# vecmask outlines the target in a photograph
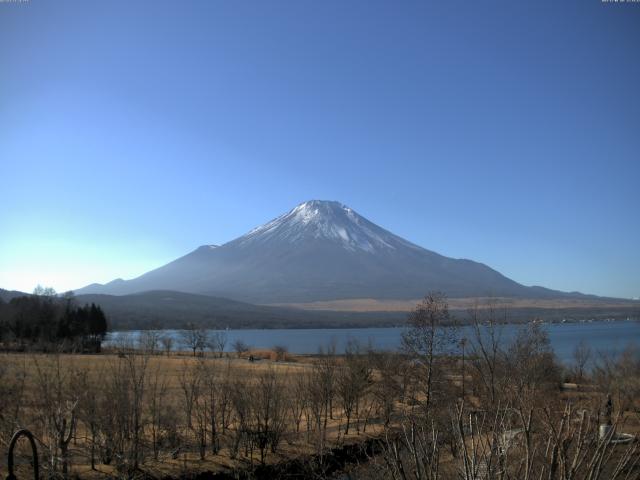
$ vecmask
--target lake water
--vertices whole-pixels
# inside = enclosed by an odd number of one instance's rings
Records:
[[[338,352],[342,353],[348,341],[353,338],[365,346],[369,344],[378,349],[394,350],[400,347],[403,328],[357,328],[355,329],[276,329],[248,330],[227,330],[227,351],[231,351],[233,342],[239,339],[255,349],[268,349],[278,345],[287,347],[288,351],[298,354],[313,354],[318,352],[320,346],[326,347],[334,341]],[[640,347],[640,322],[632,320],[625,321],[597,321],[580,323],[547,324],[541,325],[548,333],[553,348],[559,360],[570,364],[575,346],[583,340],[595,353],[602,352],[619,352],[633,342]],[[106,344],[112,344],[124,338],[136,341],[141,331],[110,332]],[[174,338],[175,349],[187,349],[183,343],[180,330],[163,330],[160,335],[168,335]],[[514,337],[520,327],[516,325],[505,325],[503,332],[505,342]],[[462,327],[459,331],[459,337],[473,338],[469,327]]]

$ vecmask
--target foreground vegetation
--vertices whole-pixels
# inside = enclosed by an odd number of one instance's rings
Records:
[[[557,364],[544,332],[532,324],[525,325],[516,338],[508,342],[502,337],[503,317],[489,307],[470,311],[476,333],[470,338],[457,338],[453,329],[441,327],[451,323],[445,299],[431,294],[410,314],[402,352],[377,352],[352,342],[344,355],[337,355],[331,345],[312,358],[294,358],[277,348],[271,359],[250,362],[246,359],[266,355],[240,348],[231,356],[196,348],[183,354],[149,336],[136,346],[124,344],[100,355],[36,354],[4,354],[0,360],[0,442],[5,448],[12,432],[19,427],[30,428],[37,437],[45,476],[50,478],[145,477],[187,476],[200,471],[240,471],[259,476],[261,466],[305,457],[304,478],[324,478],[330,473],[332,447],[375,439],[376,448],[365,451],[369,461],[352,473],[363,478],[416,479],[640,479],[640,452],[637,440],[620,437],[622,431],[637,435],[640,430],[640,352],[632,347],[617,357],[597,355],[581,345],[576,351],[576,365],[568,371]],[[197,345],[197,331],[193,331],[193,345]]]
[[[32,295],[18,296],[5,303],[0,298],[0,341],[5,350],[14,350],[23,351],[27,350],[79,352],[99,352],[107,331],[107,319],[100,306],[93,304],[79,305],[71,292],[60,297],[50,288],[37,287]]]

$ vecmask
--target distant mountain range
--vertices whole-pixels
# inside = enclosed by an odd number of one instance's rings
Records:
[[[222,245],[205,245],[170,263],[130,280],[118,279],[106,284],[93,284],[77,290],[77,294],[127,295],[149,291],[166,290],[220,297],[257,304],[280,304],[352,299],[416,299],[433,290],[441,291],[453,298],[469,297],[558,298],[583,297],[578,293],[566,293],[539,287],[527,287],[514,281],[485,265],[471,260],[449,258],[414,244],[376,225],[339,202],[314,200],[302,203],[290,211],[236,239]]]
[[[377,326],[393,326],[402,324],[407,316],[402,311],[393,312],[381,311],[375,312],[333,311],[329,310],[315,311],[286,307],[255,305],[223,298],[172,291],[149,291],[141,293],[126,295],[83,294],[74,296],[76,304],[83,305],[94,303],[101,306],[107,316],[110,330],[118,330],[184,328],[189,324],[219,329],[232,328],[352,328]],[[12,299],[32,295],[25,292],[4,290],[0,288],[0,323],[3,303],[10,303]]]
[[[94,303],[103,306],[113,329],[179,328],[190,322],[217,328],[344,327],[399,325],[405,320],[407,311],[428,291],[441,291],[449,297],[451,312],[462,320],[476,299],[490,297],[508,309],[509,320],[516,322],[538,317],[554,321],[565,319],[640,317],[640,302],[558,291],[521,285],[483,264],[471,260],[449,258],[416,245],[374,224],[348,207],[337,202],[316,200],[302,203],[290,211],[236,239],[222,245],[204,245],[176,260],[131,280],[118,279],[103,285],[95,283],[75,291],[79,304]],[[0,300],[6,302],[25,293],[0,289]]]
[[[376,326],[389,326],[402,324],[406,317],[404,312],[351,312],[329,311],[308,311],[292,308],[255,305],[223,298],[172,291],[151,291],[147,292],[120,296],[96,294],[77,295],[77,303],[95,303],[101,306],[107,314],[112,328],[118,330],[141,329],[181,328],[190,323],[216,328],[334,328]]]
[[[13,291],[2,289],[0,287],[0,300],[4,302],[9,302],[11,299],[22,296],[27,295],[26,293],[19,291],[11,290]]]
[[[94,303],[100,305],[107,315],[110,328],[114,330],[183,328],[190,323],[211,328],[348,328],[403,325],[406,320],[406,312],[418,301],[346,301],[320,302],[304,307],[255,305],[223,298],[172,291],[150,291],[127,295],[82,294],[75,297],[79,305]],[[640,302],[606,299],[598,297],[587,298],[555,299],[493,299],[497,305],[508,309],[508,321],[516,323],[538,318],[548,321],[618,318],[640,318]],[[468,309],[475,304],[476,299],[450,299],[450,312],[462,322],[468,318]],[[8,302],[13,298],[30,294],[0,289],[0,312],[3,301]],[[479,307],[485,306],[481,298]]]

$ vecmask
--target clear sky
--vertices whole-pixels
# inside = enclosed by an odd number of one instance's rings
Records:
[[[319,1],[157,0],[97,1],[25,0],[0,3],[0,288],[30,290],[38,283],[64,290],[121,277],[131,278],[184,254],[202,244],[224,243],[308,199],[339,200],[383,227],[438,253],[482,261],[520,283],[620,297],[640,297],[640,3],[604,3],[599,0],[469,1]]]

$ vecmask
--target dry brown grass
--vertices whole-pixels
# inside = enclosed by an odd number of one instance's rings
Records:
[[[187,352],[179,352],[168,355],[161,354],[148,356],[147,373],[161,372],[167,382],[166,401],[179,406],[182,394],[180,379],[184,371],[204,360],[222,369],[230,368],[233,376],[247,379],[257,377],[261,372],[274,371],[288,382],[312,367],[313,357],[288,355],[287,361],[272,361],[275,352],[264,350],[256,350],[246,353],[239,359],[234,353],[219,359],[214,356],[195,357]],[[172,458],[170,452],[163,452],[157,462],[149,453],[145,459],[143,470],[157,477],[182,475],[191,472],[216,471],[248,467],[259,463],[256,452],[251,459],[239,457],[232,460],[228,446],[221,449],[215,456],[208,451],[206,460],[201,460],[195,449],[181,453],[177,458]],[[25,405],[28,416],[33,415],[32,400],[38,393],[37,381],[39,369],[43,371],[54,369],[53,354],[28,354],[0,353],[1,365],[10,372],[20,371],[26,373]],[[91,470],[86,452],[88,433],[84,425],[79,422],[75,440],[71,449],[71,472],[83,478],[107,478],[117,476],[113,465],[97,464],[97,470]],[[119,360],[117,353],[107,353],[92,355],[61,354],[57,357],[64,371],[85,371],[98,378],[106,374],[111,366]],[[311,436],[305,432],[306,422],[304,418],[300,434],[289,429],[275,454],[268,454],[267,463],[272,464],[313,453],[315,448]],[[344,420],[337,410],[327,424],[328,446],[344,443],[358,442],[380,433],[382,426],[374,422],[367,426],[366,434],[356,432],[355,427],[347,437],[340,431]],[[18,471],[28,476],[27,455],[23,455]],[[0,479],[7,475],[6,457],[0,458]],[[261,360],[248,361],[249,354]],[[37,432],[37,427],[30,425],[25,426]],[[41,451],[40,462],[46,461]],[[1,447],[6,450],[6,444]]]
[[[451,298],[447,299],[450,310],[466,310],[476,307],[480,309],[486,309],[490,305],[494,308],[499,309],[507,307],[511,309],[528,308],[553,309],[572,309],[576,308],[587,309],[596,308],[637,307],[640,305],[638,301],[590,298],[584,299],[521,299],[501,297],[485,298]],[[366,298],[355,299],[333,300],[301,303],[275,304],[269,304],[275,306],[285,306],[310,310],[346,311],[355,312],[406,312],[411,311],[421,299],[399,300],[381,300]]]
[[[173,459],[170,451],[162,451],[157,461],[147,452],[142,469],[156,477],[169,476],[178,476],[195,472],[216,471],[249,467],[259,462],[257,456],[232,458],[227,444],[223,444],[222,449],[215,455],[208,451],[205,459],[201,460],[196,448],[188,448]],[[287,361],[279,362],[272,361],[273,352],[266,350],[254,350],[238,358],[234,354],[224,358],[206,357],[205,361],[222,370],[229,368],[234,377],[246,379],[255,378],[261,373],[273,370],[290,387],[297,376],[309,372],[313,367],[315,357],[288,355]],[[183,394],[180,379],[186,369],[194,368],[204,359],[185,352],[179,352],[168,355],[152,355],[148,357],[147,373],[161,372],[167,381],[166,400],[175,405],[179,405]],[[27,411],[31,408],[29,404],[38,391],[36,384],[38,369],[52,369],[54,356],[45,354],[0,354],[0,365],[10,371],[23,371],[27,377],[26,399]],[[290,425],[276,453],[269,454],[266,461],[271,465],[315,452],[313,433],[307,434],[305,417],[298,434]],[[384,430],[382,422],[374,416],[366,428],[366,433],[352,428],[348,436],[344,435],[344,414],[336,407],[332,418],[328,422],[327,434],[328,446],[359,442],[380,435]],[[114,467],[98,463],[96,471],[91,470],[87,456],[87,432],[84,425],[80,424],[76,435],[78,439],[72,447],[72,473],[84,478],[104,478],[116,476]],[[61,355],[57,357],[63,370],[84,370],[95,376],[106,375],[110,368],[120,360],[116,352],[97,355]],[[563,406],[567,401],[576,404],[594,404],[597,410],[598,395],[592,386],[575,385],[558,393],[553,405]],[[621,431],[634,434],[640,433],[640,415],[627,411],[621,423]],[[458,364],[454,362],[447,366],[446,381],[454,387],[459,387],[462,379]],[[443,468],[454,468],[453,458],[443,451]],[[470,406],[481,408],[481,399],[468,394],[467,400]],[[4,456],[0,459],[0,477],[6,476],[6,460]],[[395,403],[397,412],[413,408],[408,404]],[[28,465],[21,465],[22,477],[27,477]],[[250,355],[262,359],[251,362],[246,358]],[[380,377],[379,372],[373,371],[373,378],[377,381]],[[472,381],[472,376],[465,376],[467,383]],[[26,424],[25,427],[37,429],[34,425]],[[183,411],[178,411],[178,415],[184,416]],[[190,435],[185,427],[184,435]]]

